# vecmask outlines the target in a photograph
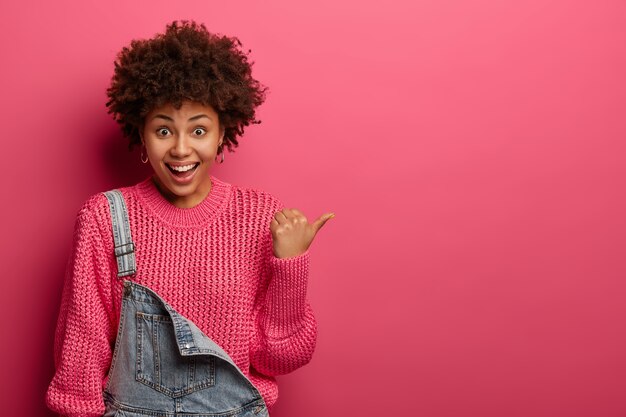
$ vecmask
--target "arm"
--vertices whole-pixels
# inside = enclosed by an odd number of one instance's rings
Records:
[[[109,256],[105,253],[100,232],[93,213],[88,207],[96,201],[93,197],[85,203],[79,212],[75,223],[72,252],[66,266],[65,279],[60,310],[55,334],[54,351],[55,373],[46,393],[46,404],[52,410],[63,415],[79,417],[101,416],[105,410],[102,392],[104,379],[108,371],[112,355],[111,346],[115,336],[111,323],[112,312]]]
[[[268,230],[265,240],[265,245],[267,256],[264,273],[266,274],[265,284],[257,298],[254,311],[255,326],[251,348],[251,362],[253,367],[261,373],[271,376],[289,373],[309,362],[315,348],[317,336],[317,323],[306,297],[310,259],[308,250],[300,255],[292,258],[276,258],[272,252],[271,235]]]

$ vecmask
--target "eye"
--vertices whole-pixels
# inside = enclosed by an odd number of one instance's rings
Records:
[[[167,136],[170,131],[169,130],[169,129],[163,127],[158,129],[157,128],[157,132],[156,130],[158,136]]]
[[[197,127],[199,128],[195,128],[193,132],[194,132],[195,135],[200,136],[204,135],[206,132],[207,131],[203,128]]]

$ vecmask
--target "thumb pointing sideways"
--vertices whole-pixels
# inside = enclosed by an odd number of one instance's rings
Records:
[[[325,225],[328,220],[334,217],[335,217],[335,213],[328,213],[321,216],[315,221],[314,220],[313,226],[316,233],[321,229],[321,227]]]

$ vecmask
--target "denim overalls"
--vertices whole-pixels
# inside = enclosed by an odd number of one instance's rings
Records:
[[[178,313],[157,294],[148,288],[125,278],[118,331],[109,372],[109,378],[103,393],[106,409],[104,417],[179,417],[242,417],[246,416],[267,417],[268,413],[264,400],[258,391],[223,349],[201,331],[195,324]],[[118,189],[104,192],[109,202],[119,277],[133,276],[136,272],[134,246],[131,237],[128,215],[122,193]]]

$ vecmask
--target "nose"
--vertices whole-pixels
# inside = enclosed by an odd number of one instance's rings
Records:
[[[171,155],[178,158],[182,158],[188,156],[191,152],[191,147],[189,143],[189,138],[184,134],[180,134],[175,138],[175,142],[170,150]]]

